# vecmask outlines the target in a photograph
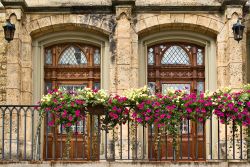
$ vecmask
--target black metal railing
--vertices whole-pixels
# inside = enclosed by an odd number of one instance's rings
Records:
[[[178,130],[179,134],[176,140],[176,147],[173,147],[173,138],[164,127],[159,128],[154,126],[148,127],[144,127],[132,121],[127,121],[126,124],[121,124],[112,129],[102,129],[101,124],[103,116],[99,115],[87,115],[85,120],[73,126],[73,135],[71,141],[70,155],[67,160],[121,160],[136,160],[159,161],[196,161],[219,160],[247,160],[247,138],[249,138],[246,127],[234,126],[234,122],[227,125],[219,123],[220,121],[215,117],[202,123],[195,123],[189,120],[182,120],[182,123]],[[1,142],[0,147],[0,160],[34,161],[39,160],[64,160],[64,153],[66,138],[66,133],[62,126],[52,127],[47,126],[49,121],[49,113],[46,114],[41,129],[37,128],[39,123],[39,113],[36,105],[0,105],[0,130],[1,134],[0,138]]]

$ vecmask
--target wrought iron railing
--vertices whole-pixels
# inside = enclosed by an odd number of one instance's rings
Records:
[[[102,115],[88,115],[85,120],[73,126],[74,133],[71,142],[70,156],[68,158],[71,160],[133,160],[159,161],[196,161],[219,160],[247,160],[247,138],[249,138],[246,127],[237,126],[237,128],[232,128],[234,123],[226,125],[220,124],[218,119],[214,117],[204,123],[195,123],[189,120],[183,120],[178,132],[177,145],[173,148],[173,138],[165,128],[151,127],[143,127],[135,122],[129,121],[112,129],[107,130],[101,127]],[[41,129],[37,128],[39,123],[39,113],[36,105],[0,105],[0,129],[1,133],[0,156],[1,161],[10,160],[25,161],[48,160],[64,160],[65,139],[66,137],[65,131],[62,126],[52,127],[47,126],[49,121],[49,114],[47,113],[43,121]]]

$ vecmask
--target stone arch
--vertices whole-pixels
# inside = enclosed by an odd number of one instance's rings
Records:
[[[155,33],[158,32],[166,30],[184,30],[191,31],[208,35],[214,37],[215,37],[220,33],[224,26],[224,24],[219,18],[214,16],[206,17],[202,15],[194,14],[157,14],[155,15],[152,14],[148,15],[144,15],[138,19],[138,21],[136,25],[136,32],[137,32],[139,36],[144,36],[151,32]]]
[[[62,31],[67,30],[71,30],[84,31],[84,32],[88,31],[106,35],[106,36],[110,34],[109,21],[111,16],[107,16],[98,14],[78,15],[70,14],[67,14],[63,15],[56,15],[48,16],[36,19],[26,23],[25,29],[27,33],[31,35],[33,37],[38,37],[45,33]]]

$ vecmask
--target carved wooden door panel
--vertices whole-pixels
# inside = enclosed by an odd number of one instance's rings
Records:
[[[100,62],[101,64],[100,48],[95,46],[78,43],[64,43],[47,47],[44,51],[45,56],[44,59],[44,69],[45,91],[46,94],[48,90],[50,90],[57,88],[62,88],[68,90],[74,90],[81,89],[85,87],[96,89],[100,89]],[[95,120],[94,116],[91,121],[89,116],[85,121],[80,122],[80,124],[73,126],[74,134],[71,141],[71,146],[70,159],[79,159],[83,160],[84,159],[89,160],[91,155],[91,159],[98,159],[99,155],[99,147],[98,143],[95,143],[97,136],[97,126],[94,125]],[[63,152],[66,139],[66,132],[61,126],[52,128],[47,126],[45,126],[44,151],[44,156],[46,160],[55,159],[61,159],[63,155]],[[93,132],[91,137],[90,129]],[[90,143],[92,144],[92,147],[89,147]],[[92,140],[94,141],[90,141],[90,135]],[[46,125],[47,120],[45,120],[45,125]]]
[[[205,83],[205,48],[193,44],[185,43],[179,43],[175,42],[173,43],[164,43],[155,45],[148,47],[148,85],[152,94],[158,92],[165,93],[168,89],[181,90],[186,89],[189,93],[194,92],[199,93],[204,91]],[[180,130],[181,135],[179,140],[178,151],[175,155],[177,159],[182,160],[205,160],[205,130],[204,126],[200,123],[197,124],[187,120],[182,120],[182,126]],[[151,159],[166,159],[173,160],[173,153],[172,140],[171,136],[167,135],[161,139],[160,145],[154,148],[152,145],[155,136],[158,129],[156,128],[149,128],[149,145],[148,143],[149,157]]]

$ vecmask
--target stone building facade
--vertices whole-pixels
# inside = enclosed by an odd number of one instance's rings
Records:
[[[31,104],[40,99],[44,85],[43,76],[43,71],[39,70],[43,65],[40,60],[36,60],[37,57],[41,58],[41,41],[50,41],[45,38],[54,38],[54,43],[61,38],[74,41],[73,36],[79,36],[77,33],[82,34],[83,39],[88,39],[91,34],[94,41],[101,42],[103,47],[102,56],[102,67],[101,87],[112,92],[121,92],[126,89],[145,85],[147,80],[146,73],[145,44],[163,40],[172,41],[197,41],[206,47],[208,60],[206,66],[206,89],[213,90],[225,86],[230,86],[236,89],[247,82],[247,45],[248,9],[246,5],[246,0],[190,0],[186,1],[172,0],[163,1],[163,0],[144,1],[140,0],[132,1],[123,0],[84,1],[76,0],[72,1],[18,0],[2,0],[1,15],[1,24],[11,17],[16,26],[16,33],[13,41],[9,43],[3,40],[3,30],[1,30],[1,71],[0,88],[1,94],[0,98],[1,104]],[[243,40],[238,44],[233,38],[232,25],[236,22],[239,17],[244,19],[244,23],[246,27]]]
[[[16,25],[14,40],[9,43],[4,40],[3,28],[0,32],[0,104],[35,104],[44,93],[45,81],[44,60],[45,48],[50,46],[67,42],[74,43],[85,43],[100,47],[101,62],[100,87],[114,93],[120,93],[130,88],[136,88],[147,85],[148,72],[147,67],[149,46],[164,42],[191,43],[205,48],[204,56],[205,60],[204,85],[206,89],[213,91],[220,87],[230,86],[235,89],[239,89],[242,85],[250,81],[250,64],[248,30],[250,26],[249,17],[249,9],[247,0],[131,0],[1,0],[0,13],[0,24],[4,23],[9,19]],[[232,27],[237,21],[241,17],[245,26],[244,37],[239,43],[233,37]]]

